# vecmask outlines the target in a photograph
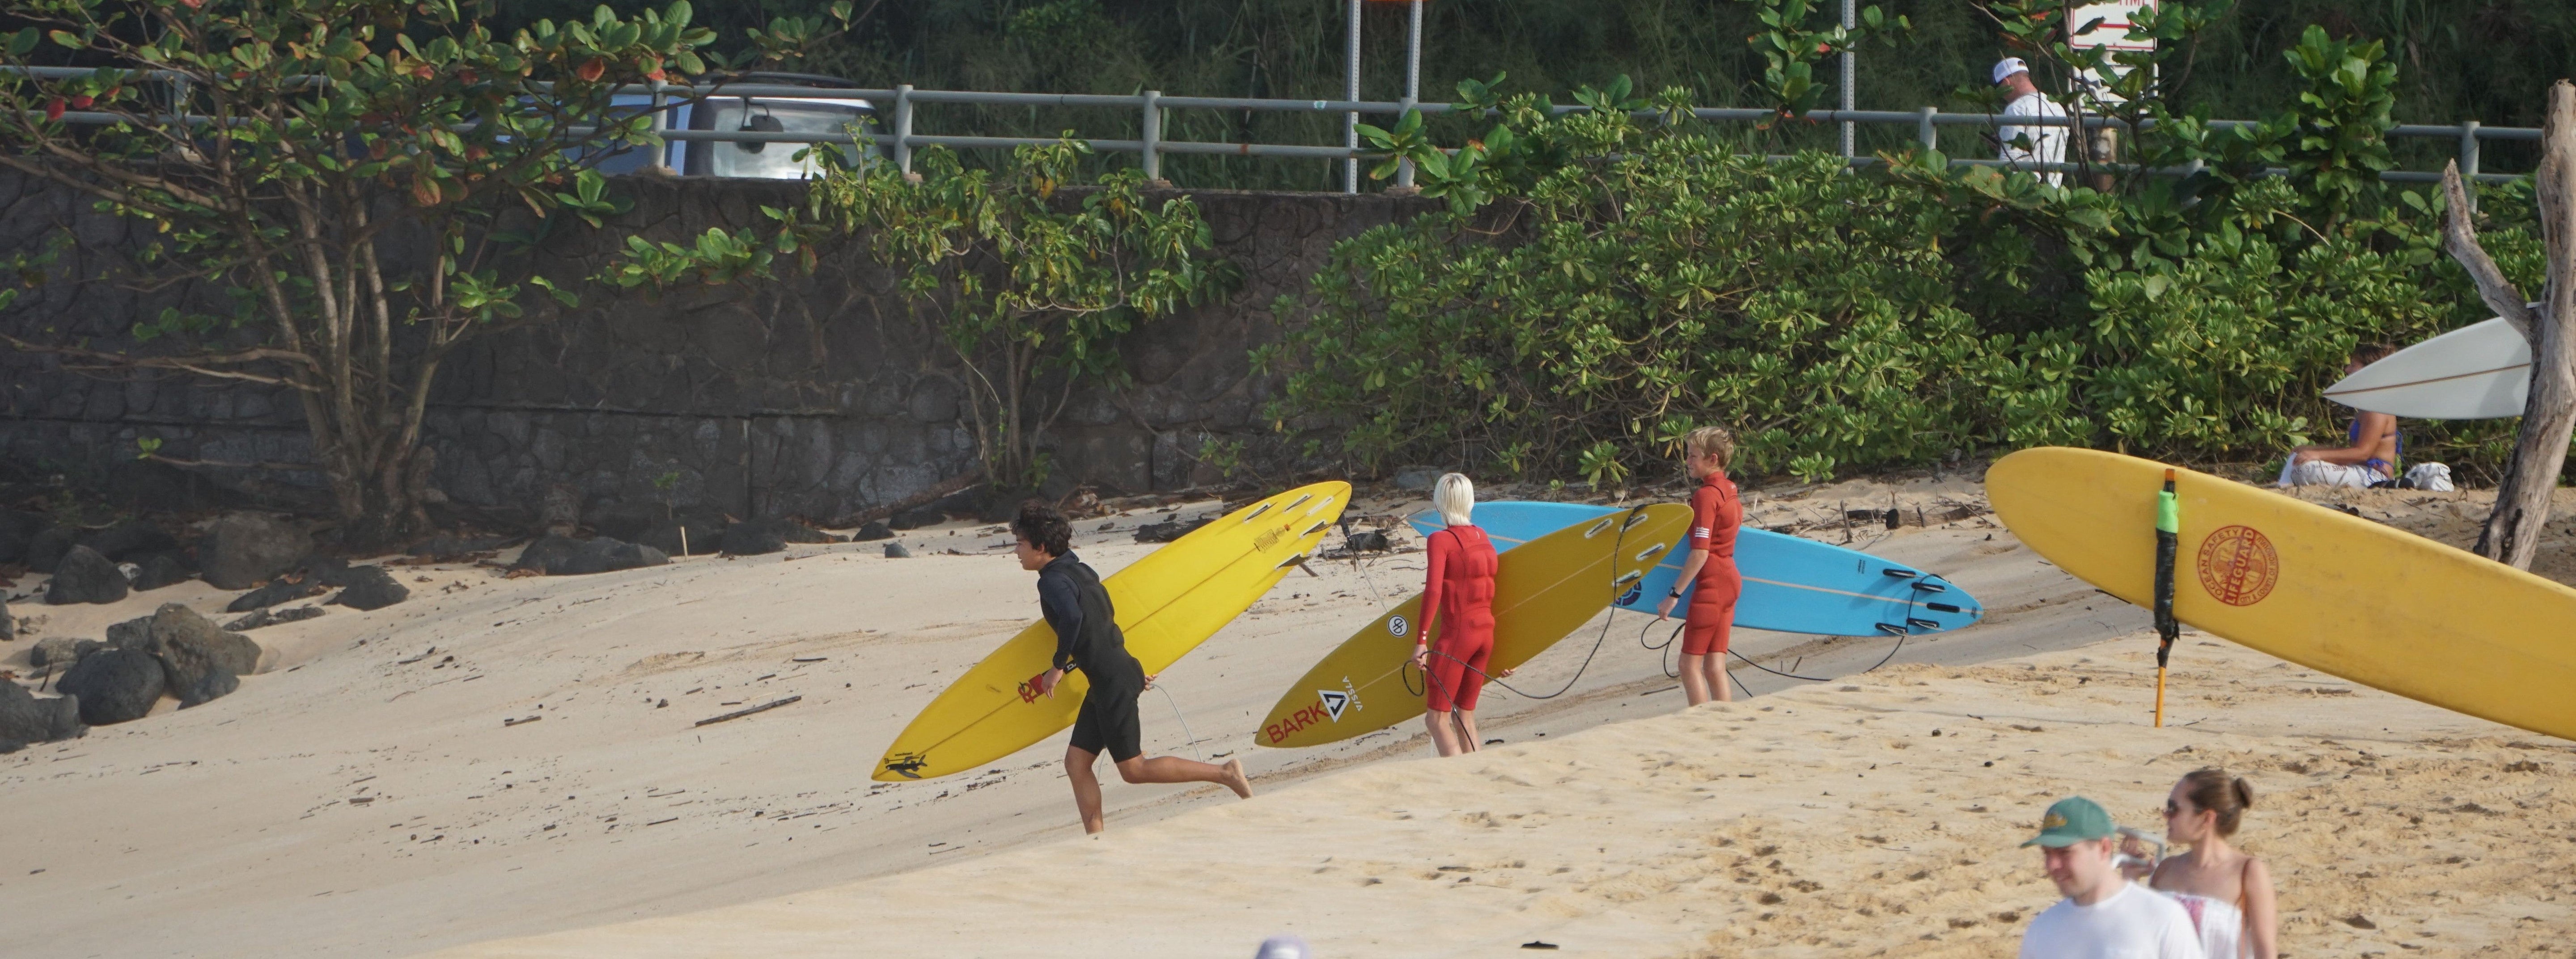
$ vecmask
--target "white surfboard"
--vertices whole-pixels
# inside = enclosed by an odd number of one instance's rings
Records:
[[[2524,413],[2532,356],[2529,344],[2507,321],[2499,317],[2436,336],[2383,358],[2333,384],[2324,393],[2328,399],[2357,409],[2419,419],[2476,419],[2518,416]]]

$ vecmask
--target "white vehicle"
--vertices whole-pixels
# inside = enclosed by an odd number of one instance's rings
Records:
[[[672,109],[665,128],[675,130],[724,130],[840,134],[877,132],[875,107],[867,100],[717,95],[697,104],[682,104]],[[794,158],[808,146],[801,143],[674,141],[666,142],[664,164],[681,175],[746,178],[803,179],[816,175],[819,165],[810,158],[800,162]],[[749,73],[728,78],[728,84],[812,87],[822,89],[858,89],[857,83],[837,78],[793,73]],[[653,159],[651,150],[620,146],[596,165],[600,173],[612,175],[639,172]],[[651,96],[622,94],[614,97],[615,106],[640,110],[650,107]],[[853,165],[865,157],[883,156],[874,145],[858,148],[838,147]]]

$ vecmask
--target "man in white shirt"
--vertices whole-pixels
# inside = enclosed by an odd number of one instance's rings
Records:
[[[2021,846],[2042,846],[2047,874],[2066,898],[2037,916],[2026,932],[2019,950],[2020,959],[2207,959],[2189,915],[2175,900],[2130,882],[2116,867],[2113,857],[2116,829],[2106,811],[2088,798],[2072,797],[2053,804],[2047,811],[2039,834]]]
[[[2064,126],[2036,126],[2002,125],[1996,133],[2002,146],[1999,155],[2008,167],[2036,173],[2052,185],[2062,185],[2063,173],[2054,171],[2041,172],[2028,165],[2034,163],[2063,163],[2071,127]],[[2068,114],[2063,106],[2051,100],[2036,89],[2025,62],[2018,57],[2006,57],[1993,67],[1993,81],[2004,88],[2009,99],[2003,112],[2006,117],[2064,117]]]

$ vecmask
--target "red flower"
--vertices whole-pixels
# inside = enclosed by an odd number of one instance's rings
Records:
[[[1830,52],[1830,45],[1826,43],[1819,43],[1816,48],[1816,52],[1821,55]]]
[[[65,102],[63,98],[57,96],[49,100],[46,110],[46,116],[49,121],[60,121],[65,111]]]
[[[604,74],[605,64],[603,60],[594,58],[581,65],[576,71],[576,75],[585,82],[597,81]]]

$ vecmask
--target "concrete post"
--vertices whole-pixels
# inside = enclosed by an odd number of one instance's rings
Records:
[[[1164,178],[1160,169],[1159,148],[1162,137],[1162,124],[1159,104],[1160,92],[1155,90],[1146,90],[1141,96],[1143,109],[1142,120],[1142,166],[1148,187],[1160,189],[1170,188],[1171,182]]]

